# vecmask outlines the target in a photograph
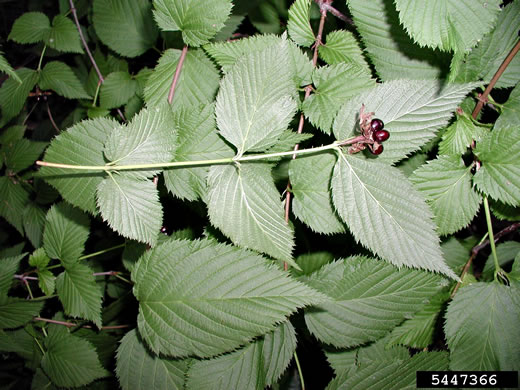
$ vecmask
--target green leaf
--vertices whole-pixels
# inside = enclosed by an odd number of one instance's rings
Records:
[[[287,321],[277,326],[275,330],[265,335],[264,338],[262,348],[266,385],[273,386],[279,379],[288,366],[292,359],[296,350],[296,346],[297,342],[296,337],[296,333],[294,328],[289,321]]]
[[[413,318],[405,320],[401,325],[393,329],[389,337],[389,341],[388,345],[403,345],[418,349],[427,348],[434,340],[434,333],[437,319],[445,303],[449,298],[449,294],[445,293],[441,293],[430,299],[420,311],[415,314]]]
[[[448,266],[458,274],[461,272],[464,266],[468,260],[470,256],[470,249],[466,248],[459,240],[454,237],[451,237],[441,244],[441,248],[443,253],[443,256]]]
[[[63,62],[57,61],[54,61],[47,63],[41,72],[40,76],[39,85],[42,90],[52,90],[61,96],[72,99],[90,99],[90,95],[85,90],[83,86],[71,68]]]
[[[0,88],[0,105],[2,112],[2,117],[0,120],[0,127],[2,127],[11,119],[20,113],[30,92],[35,86],[38,80],[39,76],[35,70],[24,68],[20,68],[15,71],[18,77],[22,80],[21,85],[15,78],[11,77],[4,82],[3,82]]]
[[[135,116],[130,124],[126,126],[120,126],[113,130],[108,138],[105,147],[104,153],[107,159],[111,162],[118,165],[148,164],[155,163],[168,162],[173,159],[175,148],[175,143],[177,136],[176,132],[171,129],[170,125],[172,118],[171,112],[169,106],[163,106],[152,109],[143,109],[139,114]],[[151,177],[159,171],[147,171],[135,172],[124,174],[140,177]]]
[[[32,202],[28,202],[24,209],[22,217],[24,230],[27,237],[33,246],[35,248],[39,248],[42,243],[43,233],[45,222],[46,210],[36,204]]]
[[[515,1],[506,5],[500,13],[496,22],[494,30],[489,34],[483,37],[478,46],[464,56],[458,56],[453,59],[452,64],[452,73],[450,78],[455,82],[464,82],[473,81],[481,79],[488,84],[504,60],[518,41],[518,26],[520,23],[520,3]],[[498,88],[513,87],[519,82],[520,62],[520,57],[516,56],[508,66],[495,85]]]
[[[34,301],[8,297],[0,294],[0,329],[15,328],[22,326],[28,322],[32,321],[33,317],[38,316],[43,307],[43,301]]]
[[[412,0],[394,0],[399,13],[399,20],[413,39],[422,46],[427,46],[433,48],[438,48],[444,51],[466,52],[476,45],[493,27],[500,10],[500,0],[436,0],[421,4]]]
[[[4,58],[3,52],[0,51],[0,72],[4,72],[5,73],[19,83],[22,83],[22,81],[18,75],[16,73],[5,57]]]
[[[291,271],[295,276],[309,275],[318,270],[325,265],[333,261],[334,257],[330,252],[321,251],[323,252],[316,252],[300,255],[296,258],[296,262],[300,267],[302,271],[292,268]]]
[[[476,84],[464,84],[448,85],[441,89],[437,81],[397,80],[381,84],[349,100],[340,110],[334,123],[333,132],[338,140],[343,140],[358,134],[359,112],[363,103],[366,107],[364,112],[374,112],[374,117],[381,119],[390,133],[390,137],[384,144],[384,153],[378,156],[378,160],[393,163],[398,161],[419,148],[434,137],[435,131],[447,124],[454,111],[468,93],[478,85]]]
[[[231,165],[211,167],[208,179],[209,193],[208,211],[211,223],[217,227],[237,245],[263,252],[273,257],[287,262],[292,261],[291,254],[294,243],[293,232],[284,219],[284,209],[277,190],[270,175],[271,165],[243,164],[237,167]]]
[[[14,183],[8,176],[0,176],[0,216],[6,219],[10,224],[16,228],[19,233],[23,236],[23,224],[22,217],[24,208],[29,199],[29,193],[23,188],[21,183],[19,182]]]
[[[38,277],[38,281],[40,289],[44,292],[45,295],[49,296],[53,294],[55,290],[56,277],[52,273],[52,272],[46,269],[44,270],[39,270],[37,271]]]
[[[513,260],[514,260],[517,255],[520,251],[520,243],[515,241],[506,241],[496,245],[496,253],[499,265],[502,267]],[[491,276],[495,268],[494,261],[491,253],[487,259],[482,272],[485,276],[486,274]]]
[[[4,129],[2,133],[0,135],[0,144],[6,144],[23,138],[26,129],[26,125],[14,125]]]
[[[105,165],[106,161],[103,154],[104,144],[111,131],[120,126],[116,121],[105,118],[83,121],[63,132],[53,139],[45,155],[44,161],[56,162],[75,165]],[[106,175],[101,172],[87,172],[78,170],[44,167],[40,170],[39,176],[58,190],[65,200],[83,210],[93,214],[97,213],[95,199],[96,188]]]
[[[96,379],[107,376],[108,372],[103,369],[100,363],[94,347],[87,341],[66,332],[59,333],[50,333],[45,340],[45,344],[47,349],[42,359],[41,366],[45,372],[56,386],[63,387],[77,387],[89,384]]]
[[[274,145],[280,136],[287,128],[298,106],[292,97],[294,93],[294,86],[289,69],[287,40],[283,40],[281,44],[248,54],[238,61],[222,80],[216,103],[216,112],[217,124],[222,136],[236,147],[239,156],[248,151],[262,151]]]
[[[289,173],[291,184],[291,191],[294,197],[292,210],[296,217],[309,226],[313,231],[325,234],[340,233],[345,231],[344,226],[338,217],[333,207],[330,189],[330,183],[335,162],[337,157],[331,153],[323,153],[318,155],[301,157],[295,159],[290,162]]]
[[[448,307],[445,326],[446,338],[450,351],[450,370],[472,370],[479,371],[520,370],[518,357],[520,353],[520,328],[517,326],[520,320],[520,290],[513,283],[510,287],[494,282],[489,284],[478,283],[460,289]]]
[[[303,279],[308,285],[329,296],[331,300],[306,310],[305,321],[310,331],[321,341],[341,348],[357,346],[366,342],[375,340],[383,336],[406,318],[421,309],[425,300],[433,296],[441,288],[442,278],[430,273],[404,268],[400,269],[382,261],[358,256],[327,264],[318,271]]]
[[[25,257],[25,253],[20,255],[2,258],[0,258],[0,296],[5,296],[13,283],[13,278],[19,266],[21,259]]]
[[[37,267],[39,269],[44,269],[49,263],[51,259],[48,256],[45,251],[43,247],[37,249],[30,255],[29,260],[29,265],[33,267]]]
[[[138,328],[140,333],[153,352],[181,357],[191,355],[209,357],[234,349],[256,337],[274,329],[276,323],[281,322],[297,308],[322,301],[323,295],[290,278],[287,274],[254,253],[228,245],[218,244],[214,240],[192,241],[182,241],[170,240],[143,254],[133,271],[134,293],[139,302]]]
[[[99,329],[101,326],[101,302],[103,297],[97,285],[90,267],[80,263],[66,265],[65,270],[56,278],[56,288],[59,298],[63,305],[66,314],[75,317],[84,318],[94,322]]]
[[[440,236],[454,233],[465,227],[473,220],[479,209],[482,197],[472,189],[472,167],[466,167],[461,157],[457,155],[441,156],[416,169],[409,179],[423,195],[432,209]]]
[[[153,47],[158,35],[158,31],[155,23],[152,23],[152,4],[147,0],[94,0],[93,7],[93,21],[95,30],[100,39],[110,48],[119,54],[126,57],[137,57]]]
[[[44,41],[50,28],[50,22],[47,16],[40,12],[26,12],[15,20],[8,38],[9,39],[22,44],[29,44]]]
[[[208,160],[233,157],[234,153],[233,149],[221,138],[216,129],[213,103],[188,109],[177,109],[173,115],[173,127],[179,135],[178,144],[174,161]],[[206,179],[210,168],[206,167],[184,167],[177,169],[172,169],[164,171],[164,177],[166,188],[177,197],[193,201],[199,198],[206,199],[207,189]]]
[[[26,364],[29,363],[28,366],[32,368],[34,365],[39,366],[42,355],[41,350],[39,349],[34,337],[30,333],[29,325],[27,328],[23,328],[12,331],[0,331],[0,351],[7,352],[13,352],[26,359]]]
[[[336,30],[326,34],[326,43],[319,46],[319,55],[327,64],[332,65],[340,63],[344,63],[352,65],[356,65],[360,68],[365,70],[365,72],[369,74],[371,73],[368,65],[364,57],[364,55],[354,34],[349,31],[343,30]]]
[[[114,108],[119,107],[127,103],[135,94],[137,90],[137,81],[133,79],[128,72],[111,72],[105,79],[105,81],[101,87],[100,92],[100,106],[104,108]]]
[[[67,17],[63,15],[56,15],[53,20],[52,25],[45,37],[45,43],[50,47],[56,50],[64,52],[83,53],[83,52],[78,31],[74,23]]]
[[[448,368],[449,360],[447,352],[420,352],[412,357],[403,361],[398,361],[390,362],[385,360],[372,363],[359,369],[352,375],[348,372],[342,374],[338,376],[328,385],[327,390],[360,390],[382,388],[386,390],[412,390],[417,388],[416,383],[416,372],[420,370],[423,371],[446,371]]]
[[[313,83],[315,87],[315,93],[310,95],[302,104],[302,110],[311,123],[326,133],[329,133],[334,119],[338,111],[345,101],[354,96],[358,95],[363,91],[375,86],[375,81],[362,69],[354,65],[340,63],[335,65],[326,66],[316,69],[313,75]]]
[[[172,103],[172,107],[190,107],[208,103],[214,100],[219,84],[220,76],[215,66],[205,54],[202,50],[189,50],[188,52],[179,77]],[[148,107],[153,107],[167,102],[168,95],[181,53],[181,50],[168,49],[163,54],[153,72],[147,80],[144,92],[144,97]]]
[[[17,173],[33,165],[34,163],[43,152],[48,142],[43,142],[31,141],[25,138],[21,139],[4,144],[0,152],[3,156],[5,165],[7,169],[14,173]]]
[[[422,48],[415,44],[400,24],[398,15],[393,0],[348,0],[348,5],[357,29],[366,48],[367,54],[372,61],[380,78],[384,81],[406,78],[411,79],[440,79],[447,70],[451,58],[447,54],[427,48]]]
[[[475,154],[482,164],[480,168],[474,176],[474,182],[479,190],[487,194],[494,199],[515,206],[520,205],[520,133],[515,125],[496,129],[493,131],[478,144],[474,151]]]
[[[520,83],[512,90],[506,103],[502,107],[501,113],[494,125],[496,129],[500,128],[505,127],[513,123],[520,123]]]
[[[67,266],[76,263],[83,252],[85,243],[89,237],[90,222],[88,216],[81,211],[64,202],[53,205],[47,214],[43,239],[43,243],[45,251],[49,257],[56,259],[60,259],[63,265]]]
[[[120,385],[123,390],[147,390],[152,389],[157,390],[180,389],[184,388],[185,377],[189,364],[189,360],[175,360],[151,354],[134,329],[126,334],[123,338],[117,352],[117,357],[116,372]]]
[[[464,154],[473,141],[479,141],[487,133],[485,129],[476,125],[476,124],[472,122],[470,118],[465,116],[458,116],[456,121],[447,128],[446,132],[442,135],[442,140],[439,144],[439,154],[456,154],[460,155]]]
[[[367,161],[340,151],[332,179],[333,201],[340,216],[347,224],[356,239],[372,251],[398,267],[405,266],[439,272],[457,280],[452,270],[444,263],[430,209],[420,195],[398,169],[387,165]]]
[[[154,18],[159,27],[164,31],[181,31],[183,40],[186,45],[198,47],[206,43],[215,36],[216,33],[222,29],[231,11],[232,5],[231,1],[227,0],[214,0],[201,2],[196,0],[153,0],[155,10],[153,12]]]
[[[291,6],[289,10],[289,17],[287,27],[290,36],[292,40],[301,46],[309,47],[315,42],[315,37],[310,24],[310,14],[311,0],[296,0]]]
[[[152,181],[130,178],[124,175],[118,175],[116,174],[106,178],[99,184],[96,195],[97,201],[103,220],[107,221],[111,228],[115,230],[125,237],[137,240],[154,246],[162,224],[163,213],[159,198],[157,189]]]

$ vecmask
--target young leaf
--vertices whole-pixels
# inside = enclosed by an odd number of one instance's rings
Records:
[[[149,49],[153,47],[158,35],[158,31],[155,24],[151,22],[152,18],[151,3],[147,0],[94,0],[93,5],[93,23],[97,34],[106,45],[119,54],[128,57],[135,57],[145,53]]]
[[[105,81],[101,87],[100,92],[100,106],[104,108],[114,108],[119,107],[127,103],[135,94],[137,90],[137,81],[133,79],[128,72],[111,72],[105,79]]]
[[[342,30],[336,30],[326,34],[326,43],[319,46],[319,55],[327,64],[332,65],[340,63],[344,63],[352,65],[356,65],[367,73],[371,73],[362,51],[356,38],[350,31]]]
[[[397,80],[381,84],[349,100],[339,111],[334,124],[333,131],[337,139],[342,140],[356,135],[358,131],[359,111],[363,103],[367,112],[375,112],[374,117],[381,119],[385,125],[385,129],[389,131],[391,135],[384,145],[384,153],[378,156],[378,160],[393,163],[400,160],[423,145],[429,140],[433,138],[436,130],[446,125],[452,116],[454,111],[464,98],[478,84],[461,84],[449,85],[441,89],[437,81]]]
[[[348,0],[348,5],[359,33],[365,45],[368,55],[373,62],[377,72],[383,81],[406,78],[411,79],[440,79],[447,70],[450,59],[449,55],[416,45],[401,26],[399,20],[399,16],[395,8],[393,0]]]
[[[432,297],[441,287],[442,278],[437,275],[425,272],[403,268],[401,269],[379,260],[361,257],[353,257],[329,264],[304,279],[307,284],[329,296],[331,300],[305,310],[305,321],[310,331],[321,341],[342,348],[356,346],[380,338],[410,315],[422,308],[425,299]]]
[[[50,47],[56,50],[64,52],[83,53],[79,34],[77,29],[73,22],[67,17],[63,15],[57,15],[53,18],[52,26],[48,31],[45,37],[45,43]]]
[[[222,29],[231,11],[232,5],[231,1],[227,0],[211,0],[202,2],[195,0],[153,0],[155,10],[153,12],[154,18],[159,27],[164,31],[181,31],[184,43],[188,45],[197,47],[206,43],[215,36],[216,33]]]
[[[248,54],[238,61],[222,80],[216,103],[216,112],[217,124],[222,136],[236,147],[239,156],[248,151],[262,151],[274,145],[284,130],[286,130],[296,110],[296,103],[292,97],[295,91],[289,70],[287,41],[283,40],[280,45],[271,46],[261,51]]]
[[[51,207],[47,214],[43,239],[44,249],[48,256],[55,259],[60,259],[63,265],[72,265],[77,262],[83,252],[85,243],[89,235],[90,222],[88,216],[79,210],[64,202],[62,202]]]
[[[427,46],[433,48],[438,48],[444,51],[466,52],[476,45],[493,27],[500,10],[500,0],[438,0],[430,1],[425,4],[420,4],[416,1],[410,0],[395,0],[396,7],[399,12],[399,20],[412,38],[422,46]]]
[[[357,95],[363,91],[375,86],[375,82],[366,71],[351,64],[340,63],[335,65],[327,66],[316,69],[312,77],[315,88],[315,93],[310,95],[302,104],[302,110],[311,123],[326,133],[329,133],[335,116],[342,105],[347,99]]]
[[[4,295],[0,295],[0,329],[10,329],[22,326],[31,321],[36,316],[38,316],[43,307],[43,301],[34,301],[8,297]]]
[[[300,307],[321,302],[324,296],[292,279],[284,272],[254,253],[208,240],[198,241],[182,241],[170,240],[146,252],[133,269],[134,293],[140,304],[138,320],[139,332],[152,350],[157,353],[181,357],[191,355],[209,357],[229,351],[271,330],[288,315]]]
[[[208,211],[211,223],[218,228],[236,244],[265,253],[275,258],[290,262],[293,245],[293,232],[284,219],[284,210],[277,190],[270,175],[271,166],[264,164],[243,164],[238,167],[229,165],[225,166],[216,166],[211,168],[208,179],[209,192],[208,197]]]
[[[265,335],[262,346],[263,359],[266,385],[273,386],[278,380],[288,366],[294,355],[297,343],[295,330],[289,321],[287,321],[279,325],[271,332]]]
[[[314,231],[325,234],[340,233],[345,231],[344,226],[337,216],[333,207],[330,189],[330,184],[332,173],[336,160],[336,156],[331,153],[324,153],[319,155],[302,157],[292,160],[289,167],[289,173],[291,184],[291,191],[294,196],[292,210],[296,217],[306,224]]]
[[[219,85],[220,76],[215,66],[205,54],[202,50],[189,50],[186,57],[178,82],[172,104],[175,107],[184,107],[189,108],[201,104],[206,104],[213,101]],[[163,54],[153,72],[146,81],[146,86],[144,92],[144,98],[148,107],[154,107],[167,102],[167,100],[173,77],[181,54],[181,50],[168,49]]]
[[[13,173],[17,173],[31,166],[42,153],[47,145],[46,142],[31,141],[25,138],[24,138],[4,144],[0,152],[3,155],[5,167]]]
[[[90,99],[90,95],[86,92],[81,83],[70,67],[64,63],[59,61],[51,61],[45,65],[41,72],[40,76],[39,85],[42,90],[52,90],[64,97],[72,99]]]
[[[174,112],[172,125],[179,135],[178,145],[174,161],[208,160],[233,157],[235,151],[217,134],[214,113],[214,104],[209,104],[189,109],[179,109]],[[210,166],[205,167],[189,167],[177,169],[165,170],[164,175],[165,185],[170,192],[180,198],[192,201],[201,198],[205,199],[207,194],[207,186],[206,181]]]
[[[43,41],[46,37],[50,28],[50,22],[48,17],[44,14],[40,12],[26,12],[18,18],[14,23],[8,38],[9,39],[22,44],[29,44]]]
[[[489,284],[483,283],[478,283],[460,289],[448,307],[445,326],[446,338],[450,351],[450,370],[457,370],[493,371],[498,370],[520,370],[518,357],[520,353],[520,329],[517,325],[520,319],[520,292],[517,285],[506,286],[494,282]]]
[[[155,389],[159,390],[176,389],[180,389],[184,388],[185,376],[189,366],[189,360],[176,360],[167,358],[152,354],[138,335],[135,329],[127,333],[123,338],[117,352],[116,372],[120,385],[123,390],[144,390]]]
[[[29,193],[22,186],[20,182],[14,183],[8,176],[0,176],[0,216],[4,218],[13,226],[17,229],[19,233],[23,236],[23,224],[22,217],[24,208],[29,199]]]
[[[417,349],[427,348],[432,343],[437,319],[445,303],[449,298],[449,294],[445,293],[441,293],[430,299],[420,311],[415,314],[413,318],[405,320],[401,325],[393,329],[389,337],[388,345],[405,345]]]
[[[482,164],[479,170],[474,176],[474,182],[478,189],[495,199],[510,205],[516,206],[520,205],[520,132],[516,131],[516,126],[507,126],[509,127],[497,128],[493,131],[476,146],[474,153]]]
[[[67,332],[52,333],[45,339],[46,351],[42,359],[41,366],[54,385],[61,387],[77,387],[89,384],[96,379],[107,376],[108,372],[102,368],[95,350],[93,346],[87,341],[72,335]]]
[[[83,318],[93,321],[99,329],[101,326],[101,307],[102,295],[99,288],[96,284],[91,268],[81,263],[67,264],[65,270],[56,278],[56,288],[59,298],[63,305],[66,314],[75,317]]]
[[[310,24],[310,14],[311,0],[296,0],[291,6],[289,10],[289,17],[287,27],[290,36],[292,40],[301,46],[309,47],[315,42],[315,37]]]
[[[448,369],[449,359],[447,352],[421,352],[403,361],[398,360],[393,362],[381,361],[373,363],[359,369],[352,375],[348,372],[337,376],[329,385],[326,390],[359,390],[380,388],[383,384],[385,390],[411,390],[416,388],[416,372],[420,370],[423,371],[445,371]]]
[[[175,143],[177,135],[170,125],[172,118],[170,107],[164,105],[151,109],[145,109],[135,116],[130,124],[126,126],[118,126],[109,136],[105,145],[104,153],[107,159],[111,162],[118,165],[148,164],[153,163],[168,162],[173,159],[175,148]],[[158,173],[156,171],[148,170],[124,174],[128,176],[150,177]]]
[[[457,277],[444,262],[432,218],[432,213],[420,195],[396,167],[367,161],[340,151],[332,179],[333,201],[340,216],[348,225],[355,238],[372,251],[398,267],[405,266],[439,272],[457,280]]]
[[[0,88],[0,107],[2,112],[2,116],[0,120],[0,127],[2,127],[11,119],[20,113],[30,92],[35,86],[40,75],[35,70],[24,68],[20,68],[15,71],[18,76],[22,81],[21,85],[15,78],[10,78],[3,82]]]
[[[21,259],[25,257],[25,254],[3,258],[0,258],[0,296],[6,296],[8,291],[12,284],[14,279],[13,278],[19,266]]]
[[[3,52],[0,51],[0,72],[4,72],[5,73],[19,83],[22,83],[22,81],[18,75],[16,73],[5,57],[4,58]]]
[[[44,293],[45,295],[49,296],[53,294],[55,290],[56,277],[52,273],[52,272],[46,269],[42,270],[38,270],[37,272],[38,278],[38,283],[40,288]]]
[[[419,191],[423,194],[433,211],[439,234],[444,235],[452,234],[465,227],[472,221],[478,211],[481,201],[481,196],[473,190],[471,168],[465,166],[463,161],[457,154],[448,156],[441,156],[416,169],[409,179]]]
[[[125,237],[137,240],[141,242],[147,243],[152,246],[156,245],[157,236],[162,225],[163,212],[159,199],[157,188],[152,181],[136,179],[125,175],[112,174],[99,183],[96,196],[98,205],[102,218],[115,230]]]
[[[485,129],[476,125],[466,116],[458,116],[456,121],[447,128],[446,132],[442,135],[442,140],[439,144],[439,154],[454,154],[463,155],[474,140],[479,141],[487,133]]]
[[[26,236],[32,244],[34,248],[38,248],[41,246],[45,222],[46,214],[46,210],[32,202],[29,202],[25,207],[22,215],[23,225]]]
[[[44,161],[57,162],[76,165],[105,165],[106,161],[103,154],[104,144],[111,131],[120,126],[116,121],[104,118],[83,121],[63,132],[53,139],[50,146],[46,152]],[[65,200],[83,210],[93,214],[97,213],[95,199],[96,188],[106,175],[101,172],[88,172],[77,170],[68,170],[60,168],[42,167],[38,175],[58,190]]]
[[[29,260],[29,265],[33,267],[37,267],[38,269],[42,269],[46,267],[49,263],[51,259],[48,256],[45,251],[43,247],[37,249],[30,255]]]
[[[330,252],[323,251],[321,252],[317,252],[305,254],[298,256],[295,261],[300,266],[301,270],[299,270],[292,268],[291,271],[294,275],[298,276],[309,275],[318,270],[325,265],[333,261],[334,257]]]

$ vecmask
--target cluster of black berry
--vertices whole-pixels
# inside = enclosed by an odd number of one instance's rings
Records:
[[[389,138],[390,134],[387,130],[384,130],[384,124],[382,120],[376,118],[371,120],[370,125],[371,130],[371,135],[374,143],[368,145],[370,150],[372,154],[377,155],[381,154],[384,148],[383,147],[382,142],[386,141]]]

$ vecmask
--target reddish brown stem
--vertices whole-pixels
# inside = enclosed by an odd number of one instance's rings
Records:
[[[187,55],[188,47],[189,46],[185,45],[182,50],[176,69],[168,95],[168,103],[170,104],[172,103],[176,87],[182,68],[186,55]]]
[[[54,320],[40,317],[36,317],[35,316],[34,321],[39,321],[60,325],[65,326],[70,328],[71,327],[75,327],[79,325],[81,324],[79,324],[70,322]],[[130,325],[116,325],[114,326],[104,326],[99,329],[101,330],[122,329],[130,327]],[[81,325],[81,327],[89,329],[92,329],[93,327],[89,325]]]
[[[59,133],[60,131],[59,127],[58,127],[53,118],[48,101],[46,104],[48,116],[54,129]]]

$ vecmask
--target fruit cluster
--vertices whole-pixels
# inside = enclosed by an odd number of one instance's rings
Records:
[[[359,124],[361,132],[361,140],[349,147],[349,153],[352,154],[363,150],[368,146],[370,152],[375,155],[378,155],[382,153],[384,149],[382,143],[388,139],[390,135],[388,131],[384,129],[384,124],[382,120],[377,118],[372,119],[373,112],[365,112],[365,105],[361,106],[359,118]]]

